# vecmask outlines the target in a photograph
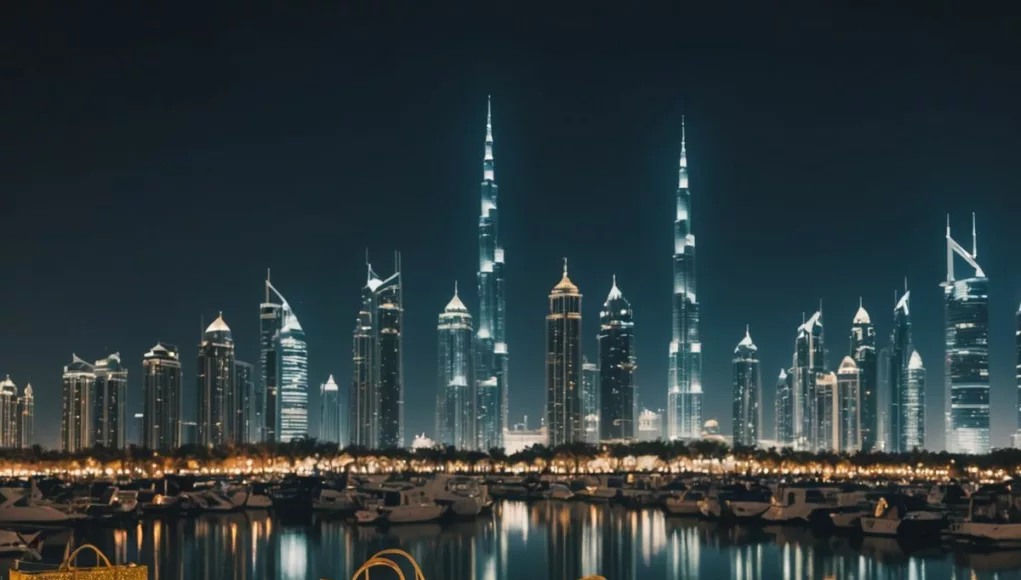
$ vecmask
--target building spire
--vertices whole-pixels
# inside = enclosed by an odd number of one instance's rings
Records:
[[[456,279],[455,281],[454,296],[457,297],[458,295],[458,283]]]
[[[491,97],[487,95],[487,109],[486,132],[484,162],[484,181],[494,181],[494,168],[493,145],[492,127],[491,104]]]
[[[687,188],[688,186],[687,164],[686,147],[686,133],[684,115],[682,115],[682,132],[681,149],[679,163],[679,176],[678,188]]]
[[[270,296],[270,268],[267,268],[267,272],[265,286],[265,302],[269,304]]]
[[[972,253],[972,258],[977,260],[977,239],[976,220],[976,216],[975,212],[972,212],[972,236],[973,240]]]
[[[563,257],[563,276],[566,278],[568,274],[567,259],[566,257]]]

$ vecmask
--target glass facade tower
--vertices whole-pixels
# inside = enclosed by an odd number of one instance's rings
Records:
[[[93,445],[110,449],[123,449],[126,444],[127,421],[126,416],[126,406],[128,371],[121,363],[119,353],[114,353],[94,364],[95,380],[95,388],[93,402]]]
[[[868,313],[861,304],[852,322],[850,341],[850,352],[859,373],[860,413],[861,450],[867,452],[875,451],[878,432],[878,410],[877,357],[875,331]]]
[[[0,381],[0,448],[15,448],[20,446],[18,434],[19,421],[17,387],[8,374],[5,380]]]
[[[753,446],[757,444],[760,436],[761,413],[760,365],[757,355],[757,347],[752,340],[746,327],[746,335],[738,344],[734,351],[733,363],[733,386],[732,399],[733,441],[734,445]]]
[[[252,420],[257,432],[252,434],[252,441],[277,441],[279,416],[278,409],[280,374],[279,342],[282,323],[283,306],[271,294],[270,274],[268,270],[265,285],[265,300],[260,306],[260,380],[255,392],[253,404],[255,415]]]
[[[182,377],[181,364],[177,347],[163,343],[157,343],[143,358],[143,421],[142,444],[145,448],[155,451],[168,451],[182,446],[181,423],[181,383]]]
[[[599,425],[601,441],[628,442],[637,440],[637,359],[636,355],[633,314],[630,304],[618,288],[614,276],[612,286],[600,313],[600,330],[598,336],[599,364]]]
[[[437,327],[438,339],[437,424],[438,441],[459,449],[477,450],[478,440],[475,383],[473,374],[475,361],[473,351],[474,335],[473,320],[467,308],[460,299],[455,285],[454,296],[439,315]]]
[[[902,399],[902,410],[903,420],[901,425],[903,445],[903,451],[907,452],[916,448],[925,449],[925,391],[926,371],[919,353],[913,350],[909,358],[906,373],[906,381]]]
[[[839,452],[855,453],[861,450],[863,438],[862,421],[862,400],[861,380],[862,374],[854,358],[848,356],[843,359],[837,372],[837,435],[835,450]]]
[[[549,308],[546,320],[546,423],[549,445],[553,446],[584,441],[583,421],[581,405],[581,328],[582,320],[581,307],[582,295],[568,277],[566,259],[562,279],[553,289],[549,297]]]
[[[64,367],[63,382],[61,433],[61,451],[72,453],[90,448],[93,443],[92,400],[94,389],[95,375],[93,366],[73,354],[71,363]]]
[[[206,329],[199,347],[197,385],[198,389],[197,404],[197,443],[207,447],[236,444],[244,441],[235,430],[239,402],[236,396],[235,384],[234,345],[231,331],[224,321],[221,313]]]
[[[825,373],[825,356],[822,317],[821,311],[817,311],[799,327],[796,341],[791,376],[792,385],[793,435],[795,449],[810,451],[818,449],[817,442],[820,431],[820,423],[817,386],[818,377]]]
[[[343,446],[344,438],[342,434],[341,411],[341,404],[339,388],[332,374],[321,387],[320,403],[321,407],[320,422],[320,432],[319,441],[330,442]]]
[[[777,380],[774,404],[775,420],[775,438],[778,445],[783,446],[792,446],[794,441],[793,422],[793,411],[792,380],[791,375],[785,369],[781,369]]]

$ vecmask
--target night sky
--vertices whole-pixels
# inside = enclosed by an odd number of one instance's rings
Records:
[[[772,388],[780,366],[789,366],[797,326],[822,301],[831,368],[847,353],[849,328],[860,295],[876,324],[880,347],[889,341],[894,292],[909,278],[915,341],[928,370],[927,446],[942,449],[944,214],[950,211],[957,239],[970,247],[970,211],[978,213],[980,261],[990,279],[993,445],[1004,446],[1015,427],[1014,316],[1021,298],[1021,114],[1019,13],[977,13],[964,2],[918,2],[914,9],[842,10],[805,3],[798,12],[729,5],[726,11],[602,12],[597,2],[580,9],[481,13],[477,7],[419,8],[300,8],[296,5],[160,10],[146,2],[64,12],[56,2],[4,8],[0,26],[0,221],[4,242],[0,257],[0,372],[36,388],[36,442],[58,446],[61,372],[73,352],[91,361],[118,350],[130,368],[129,414],[141,409],[141,357],[158,340],[181,345],[185,372],[185,418],[193,420],[199,331],[222,309],[242,360],[258,363],[258,310],[267,266],[307,331],[310,357],[310,423],[318,433],[318,387],[332,373],[340,384],[350,382],[351,340],[368,247],[377,273],[390,274],[394,249],[404,252],[406,434],[433,432],[437,317],[459,280],[465,302],[476,313],[477,228],[487,93],[492,95],[501,236],[507,263],[511,418],[536,423],[544,402],[544,319],[548,295],[567,255],[571,277],[584,294],[585,353],[594,358],[598,311],[614,273],[635,311],[641,404],[665,406],[670,325],[672,236],[681,115],[686,114],[704,359],[705,418],[716,417],[730,434],[731,353],[749,323],[763,363],[767,435],[772,436]]]

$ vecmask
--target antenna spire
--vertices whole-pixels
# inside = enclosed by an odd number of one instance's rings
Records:
[[[459,296],[458,295],[458,282],[459,281],[455,280],[455,290],[454,288],[455,293],[455,297]]]
[[[684,115],[682,115],[682,132],[681,147],[679,163],[679,188],[688,188],[686,144],[686,132]]]
[[[265,285],[265,302],[269,304],[270,298],[270,268],[267,268],[266,280]]]
[[[977,260],[977,239],[976,220],[976,216],[975,212],[972,212],[972,236],[973,240],[972,253],[972,258]]]
[[[563,273],[564,277],[567,277],[568,273],[567,264],[567,258],[563,256]]]

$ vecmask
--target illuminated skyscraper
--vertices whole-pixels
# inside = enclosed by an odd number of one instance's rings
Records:
[[[546,423],[550,446],[584,441],[584,436],[581,411],[581,328],[582,320],[581,307],[582,295],[568,277],[565,258],[562,280],[552,289],[549,299],[546,333]]]
[[[476,369],[479,442],[480,448],[502,447],[502,434],[507,422],[508,386],[508,350],[506,338],[506,318],[504,263],[505,254],[499,240],[498,218],[499,214],[498,188],[495,182],[491,106],[487,100],[487,119],[481,191],[481,213],[479,221],[479,270],[477,276],[480,308],[477,329],[477,362]]]
[[[600,387],[599,368],[597,364],[589,362],[587,358],[583,356],[582,371],[582,412],[586,443],[596,444],[600,442],[600,400],[599,391]]]
[[[20,447],[18,432],[19,421],[17,387],[8,374],[5,380],[0,381],[0,448],[13,448]]]
[[[913,350],[909,358],[906,374],[906,381],[902,399],[902,410],[903,420],[901,425],[903,445],[903,451],[909,451],[915,448],[925,449],[925,390],[926,372],[921,358],[917,351]]]
[[[877,357],[877,405],[878,411],[877,415],[878,425],[875,443],[875,451],[886,451],[890,449],[890,423],[889,418],[892,407],[890,400],[891,352],[892,348],[888,345],[879,349]]]
[[[894,452],[910,451],[905,446],[904,424],[906,420],[905,415],[905,404],[909,358],[913,349],[910,314],[910,292],[905,289],[904,295],[898,300],[893,313],[893,329],[891,334],[890,351],[889,379],[891,410],[890,414],[889,451]]]
[[[181,411],[182,401],[181,383],[182,379],[181,364],[177,347],[169,344],[157,343],[143,358],[143,412],[145,419],[143,423],[142,445],[146,448],[155,451],[168,451],[183,445],[181,430]]]
[[[382,282],[375,274],[371,267],[367,265],[368,272],[366,285],[362,287],[361,304],[353,333],[352,361],[353,365],[352,381],[349,394],[349,439],[351,444],[371,448],[377,444],[377,397],[373,377],[375,354],[375,343],[373,325],[373,317],[375,310],[375,291]]]
[[[815,415],[817,427],[815,432],[814,449],[818,451],[827,450],[834,451],[838,450],[840,435],[840,400],[838,392],[838,384],[836,374],[832,372],[823,372],[816,375],[815,386]]]
[[[861,450],[863,434],[861,427],[862,423],[862,399],[861,380],[862,374],[853,357],[848,356],[843,359],[836,375],[837,379],[837,422],[835,450],[839,452],[855,453]]]
[[[799,327],[796,342],[792,368],[792,398],[794,447],[800,450],[816,450],[820,426],[819,422],[817,398],[817,377],[825,373],[825,356],[822,317],[822,311],[818,311]]]
[[[438,336],[437,433],[438,441],[456,448],[473,450],[478,448],[478,440],[475,383],[473,375],[475,361],[473,351],[474,335],[473,320],[467,308],[460,299],[455,283],[454,296],[439,315],[437,328]]]
[[[696,294],[695,249],[695,238],[691,226],[691,196],[688,186],[687,161],[684,125],[682,117],[682,136],[674,231],[673,282],[673,334],[669,349],[668,422],[668,435],[670,439],[699,437],[702,425],[702,361],[699,331],[699,305]]]
[[[279,418],[279,441],[288,442],[308,436],[308,351],[303,328],[290,306],[281,296],[283,304],[283,321],[281,329],[279,345],[280,351],[280,382],[278,402]]]
[[[260,306],[260,380],[255,392],[253,406],[255,415],[251,420],[256,426],[257,432],[252,434],[254,441],[277,441],[279,417],[278,407],[280,376],[279,342],[283,316],[283,307],[271,293],[270,273],[267,269],[267,277],[264,285],[265,299]]]
[[[256,442],[259,440],[254,438],[258,430],[256,425],[252,423],[254,419],[254,387],[255,378],[253,365],[244,361],[234,360],[234,388],[236,393],[235,397],[237,402],[234,408],[233,428],[239,442]]]
[[[785,369],[781,369],[777,380],[774,404],[775,420],[775,438],[778,445],[783,446],[792,446],[794,442],[794,436],[793,421],[794,417],[792,389],[792,379]]]
[[[875,336],[875,329],[871,322],[869,315],[860,302],[858,310],[853,318],[850,339],[850,352],[859,373],[858,387],[860,391],[860,413],[861,449],[866,452],[876,449],[876,440],[878,433],[878,406],[877,359]]]
[[[341,405],[339,388],[331,374],[327,381],[321,386],[320,405],[321,409],[320,420],[320,432],[319,441],[330,442],[343,446],[344,438],[342,434],[341,416]]]
[[[34,391],[31,384],[26,384],[23,394],[19,399],[19,416],[18,435],[20,443],[20,447],[27,448],[32,446],[34,441]]]
[[[753,342],[746,327],[746,335],[738,344],[734,351],[733,364],[733,390],[732,395],[733,445],[755,446],[760,438],[761,412],[760,366],[757,354],[757,347]]]
[[[61,451],[72,453],[90,448],[93,443],[92,400],[94,389],[95,375],[93,366],[73,354],[71,363],[64,367],[61,430]]]
[[[989,327],[988,304],[988,280],[977,261],[977,249],[974,213],[972,223],[973,248],[970,253],[951,237],[948,216],[946,232],[947,279],[943,284],[945,296],[946,351],[945,368],[947,452],[985,454],[990,450],[990,387],[988,345]],[[954,273],[954,253],[964,259],[975,271],[969,278],[956,279]]]
[[[599,419],[600,437],[601,441],[630,442],[637,439],[637,384],[635,375],[637,370],[633,314],[630,304],[618,288],[614,276],[612,286],[600,313],[600,330],[598,336],[599,364],[599,395],[600,415]]]
[[[1017,430],[1013,436],[1014,448],[1021,448],[1021,307],[1020,305],[1016,317],[1015,345],[1016,347],[1015,370],[1015,377],[1017,392]]]
[[[198,389],[197,404],[197,443],[207,447],[235,444],[243,441],[234,430],[238,402],[235,397],[234,372],[234,343],[231,332],[221,314],[206,329],[199,347],[197,385]]]
[[[93,444],[98,447],[105,447],[111,449],[125,449],[127,427],[126,406],[128,371],[121,363],[118,352],[96,362],[94,366],[95,378],[95,389],[93,401]]]

